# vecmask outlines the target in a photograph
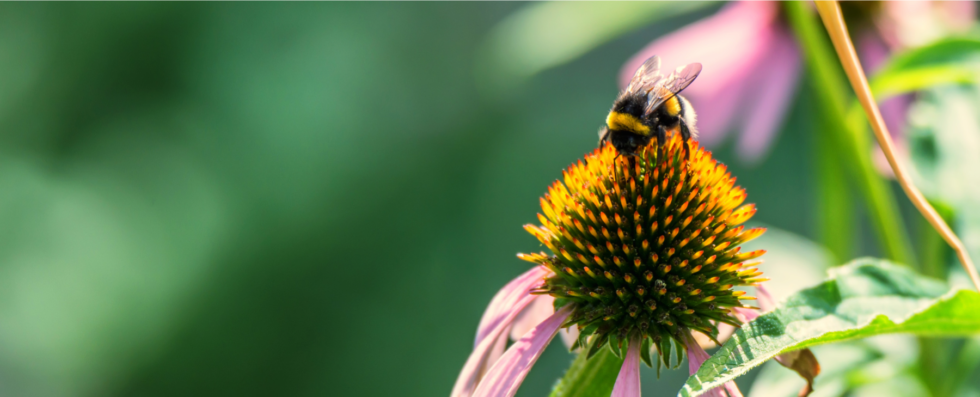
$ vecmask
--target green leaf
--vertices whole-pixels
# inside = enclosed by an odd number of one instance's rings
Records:
[[[494,27],[479,50],[477,73],[484,88],[493,92],[507,89],[540,72],[566,63],[619,36],[644,25],[712,5],[714,2],[601,2],[597,3],[581,2],[541,2],[529,4],[510,15]]]
[[[876,98],[881,99],[916,91],[935,86],[949,84],[970,84],[978,82],[978,72],[976,68],[963,65],[953,64],[922,67],[911,69],[900,69],[878,74],[868,82]]]
[[[578,397],[607,396],[611,394],[615,381],[624,361],[613,354],[610,348],[601,348],[590,358],[583,352],[578,355],[562,379],[558,382],[549,397]]]
[[[980,294],[964,290],[947,293],[948,288],[941,282],[921,276],[906,268],[878,259],[864,258],[833,270],[829,280],[791,296],[775,310],[742,327],[687,381],[679,396],[694,397],[735,378],[779,354],[812,346],[891,333],[912,333],[920,335],[945,336],[969,335],[980,332]]]
[[[641,358],[645,364],[649,367],[653,367],[653,363],[651,353],[652,346],[649,338],[644,338],[641,346],[640,351]]]
[[[937,41],[931,44],[900,53],[891,58],[888,62],[880,68],[878,74],[886,74],[906,70],[910,70],[957,64],[980,55],[980,40],[972,38],[950,38]]]
[[[979,69],[976,62],[980,57],[980,40],[969,38],[954,38],[942,40],[895,55],[872,76],[869,83],[876,98],[881,99],[940,85],[955,84],[973,84],[980,80]]]

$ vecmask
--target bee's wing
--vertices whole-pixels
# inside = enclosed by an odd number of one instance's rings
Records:
[[[627,93],[644,92],[648,91],[661,80],[662,76],[660,72],[661,62],[659,56],[651,56],[638,68],[625,91]]]
[[[693,63],[684,66],[678,67],[675,71],[665,78],[659,80],[651,89],[648,95],[649,99],[645,111],[646,114],[650,114],[663,103],[679,93],[694,81],[702,70],[702,65],[699,63]]]

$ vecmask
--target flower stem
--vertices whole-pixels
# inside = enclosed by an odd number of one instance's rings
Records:
[[[604,347],[589,359],[585,349],[577,356],[564,376],[555,386],[549,397],[578,397],[601,396],[609,395],[612,391],[617,377],[624,360],[615,356],[609,349]]]
[[[980,292],[980,279],[963,244],[942,218],[913,184],[907,173],[895,157],[893,144],[889,133],[872,94],[865,75],[856,54],[853,44],[848,35],[839,4],[835,1],[815,1],[816,7],[827,29],[850,82],[871,122],[876,137],[899,183],[911,201],[927,220],[956,252],[964,269],[970,277],[976,289]]]
[[[915,260],[897,203],[886,181],[875,172],[870,157],[870,141],[854,124],[846,122],[845,105],[850,100],[844,89],[845,80],[833,60],[834,56],[808,6],[802,2],[786,2],[785,8],[792,27],[800,42],[808,69],[814,79],[814,89],[819,108],[824,115],[824,122],[827,127],[826,132],[837,150],[836,159],[842,168],[847,170],[862,194],[875,230],[878,243],[884,255],[897,262],[915,266]]]

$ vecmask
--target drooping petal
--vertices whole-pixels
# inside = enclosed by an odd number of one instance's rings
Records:
[[[782,354],[776,356],[775,359],[779,364],[796,372],[807,381],[807,385],[800,392],[799,396],[805,396],[813,391],[813,384],[814,378],[820,373],[820,367],[816,358],[809,349],[803,349]],[[769,312],[775,309],[775,302],[768,290],[761,284],[756,287],[756,295],[760,310],[758,311],[747,309],[735,308],[736,312],[740,315],[747,318],[742,321],[752,321],[760,315],[759,311],[764,312]],[[749,318],[748,314],[754,314],[754,317]]]
[[[555,311],[553,306],[554,302],[554,297],[547,295],[542,295],[537,298],[520,313],[514,321],[510,333],[511,340],[518,340],[529,331],[552,315]]]
[[[743,324],[755,320],[760,314],[758,310],[739,307],[732,308],[732,310]]]
[[[521,312],[515,320],[511,328],[510,335],[510,340],[517,340],[535,326],[554,314],[554,298],[549,295],[543,295],[536,299]],[[566,347],[570,348],[579,335],[579,329],[575,326],[561,329],[558,334]],[[488,360],[492,364],[495,360]]]
[[[761,285],[756,286],[756,293],[757,301],[762,312],[767,312],[771,311],[775,309],[775,302],[772,296],[769,292],[766,287],[760,284]]]
[[[491,358],[495,358],[494,349],[502,341],[506,343],[510,324],[522,308],[527,306],[536,296],[528,294],[515,304],[515,310],[510,313],[508,317],[504,318],[501,325],[491,330],[488,334],[471,353],[459,375],[451,393],[451,397],[467,397],[471,396],[486,372],[487,367],[492,367]]]
[[[639,358],[641,342],[637,337],[629,341],[628,351],[623,364],[617,378],[612,392],[611,397],[641,397],[640,365],[640,358]]]
[[[472,395],[487,367],[492,367],[493,363],[491,359],[497,358],[493,350],[501,343],[506,343],[510,328],[514,320],[520,312],[539,296],[528,294],[528,291],[541,283],[544,276],[549,273],[545,268],[537,267],[515,279],[496,295],[483,317],[487,325],[480,330],[477,337],[479,342],[471,353],[459,375],[451,393],[451,397],[468,397]]]
[[[688,355],[689,369],[690,376],[691,375],[695,374],[702,364],[710,357],[706,351],[702,348],[700,346],[693,337],[693,335],[689,335],[689,339],[685,342],[685,346]]]
[[[779,364],[796,372],[807,381],[807,385],[800,391],[799,396],[808,396],[813,390],[813,383],[814,379],[820,372],[820,367],[818,361],[809,348],[776,355],[775,359]],[[768,312],[775,309],[775,304],[774,300],[768,291],[764,286],[760,285],[756,287],[757,300],[761,311]]]
[[[478,327],[474,346],[478,346],[489,333],[500,325],[503,319],[511,315],[515,310],[519,313],[523,308],[515,308],[515,303],[528,294],[530,290],[541,284],[544,277],[551,273],[548,269],[542,266],[536,266],[508,283],[494,296],[484,313]]]
[[[697,343],[692,335],[688,334],[685,342],[685,346],[687,353],[689,365],[689,371],[690,375],[694,375],[698,370],[702,364],[710,358],[710,355]],[[713,397],[725,397],[725,391],[728,387],[728,383],[731,383],[734,388],[734,382],[728,382],[722,387],[716,387],[703,394],[704,396]],[[734,390],[738,390],[736,386]],[[741,397],[740,392],[738,397]]]
[[[749,106],[744,121],[744,126],[739,138],[737,149],[742,158],[749,161],[756,161],[767,152],[792,102],[801,70],[801,60],[797,44],[785,26],[775,27],[777,33],[773,35],[769,52],[756,71],[752,92],[753,99],[746,101]]]
[[[510,340],[517,340],[532,328],[546,319],[554,313],[554,298],[549,295],[543,295],[534,300],[531,304],[520,313],[514,322],[510,332]],[[569,349],[574,343],[579,335],[579,329],[574,327],[560,329],[559,334],[564,345]],[[492,364],[497,359],[487,360]]]
[[[671,70],[676,66],[694,62],[702,63],[704,71],[693,84],[684,91],[684,95],[691,101],[695,110],[704,109],[697,125],[702,143],[709,145],[719,142],[726,131],[730,128],[740,106],[745,100],[744,90],[749,88],[749,78],[762,62],[769,50],[778,18],[779,5],[774,2],[732,2],[716,14],[660,38],[649,45],[627,62],[620,74],[620,86],[625,86],[638,66],[650,56],[658,55],[665,61],[664,70]]]
[[[473,394],[474,397],[512,397],[515,393],[535,362],[555,335],[560,327],[571,313],[571,306],[567,305],[531,330],[511,346],[490,370],[482,380]]]
[[[478,375],[476,379],[477,384],[481,378],[482,379],[492,366],[503,354],[507,346],[510,332],[505,330],[498,335],[496,339],[496,343],[491,347],[484,360],[480,364],[478,371]]]
[[[725,391],[727,391],[730,397],[743,397],[743,395],[740,391],[736,384],[732,381],[724,383],[724,387]]]

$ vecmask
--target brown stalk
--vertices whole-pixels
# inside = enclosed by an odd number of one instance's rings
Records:
[[[871,91],[843,19],[840,7],[837,1],[815,1],[818,12],[828,32],[848,78],[857,95],[858,99],[870,120],[876,137],[900,185],[914,205],[933,227],[955,251],[964,269],[971,279],[976,289],[980,292],[980,278],[962,242],[913,184],[906,171],[896,159],[894,148],[891,138]]]

